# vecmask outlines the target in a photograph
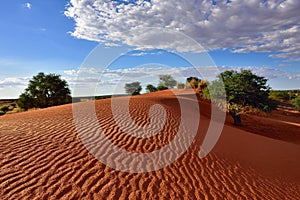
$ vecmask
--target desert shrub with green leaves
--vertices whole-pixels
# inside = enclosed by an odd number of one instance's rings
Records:
[[[146,91],[149,92],[155,92],[159,90],[154,86],[152,84],[148,84],[146,87]]]
[[[300,96],[296,97],[296,98],[292,100],[292,103],[299,112],[300,110]]]
[[[0,109],[3,113],[4,111],[4,114],[10,110],[9,107],[10,106],[2,106]]]
[[[218,75],[217,80],[212,81],[209,87],[209,91],[205,91],[204,94],[209,93],[210,98],[217,99],[222,98],[223,93],[218,92],[221,87],[225,87],[226,96],[227,104],[226,109],[231,116],[234,120],[234,125],[242,125],[241,114],[242,114],[259,110],[265,112],[270,112],[277,107],[276,103],[272,100],[269,97],[270,88],[267,84],[267,79],[263,77],[258,76],[254,74],[248,70],[242,70],[239,72],[231,70],[233,71],[226,71]]]
[[[166,90],[169,89],[169,88],[163,85],[159,85],[157,88],[158,91]]]

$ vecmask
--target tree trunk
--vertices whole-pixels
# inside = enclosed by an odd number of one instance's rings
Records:
[[[239,126],[243,125],[242,124],[242,122],[240,114],[234,113],[236,112],[232,112],[230,113],[232,117],[234,120],[234,125]]]

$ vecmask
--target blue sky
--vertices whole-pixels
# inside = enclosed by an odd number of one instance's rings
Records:
[[[217,1],[213,4],[209,1],[195,0],[167,1],[126,1],[56,0],[46,1],[34,0],[28,1],[12,0],[3,2],[0,11],[0,99],[9,98],[17,98],[25,88],[30,78],[40,72],[61,74],[63,78],[67,80],[71,87],[77,87],[78,95],[92,95],[109,94],[116,86],[122,76],[124,81],[139,80],[143,81],[142,76],[148,76],[144,80],[149,80],[159,73],[173,73],[178,76],[179,72],[188,71],[190,59],[194,67],[202,70],[206,67],[215,67],[220,70],[247,68],[270,79],[269,84],[275,89],[289,89],[300,88],[300,36],[299,15],[300,3],[292,0],[281,1],[271,0],[233,1],[229,2]],[[168,30],[168,33],[160,33],[159,29]],[[148,75],[142,72],[150,68]],[[195,46],[195,43],[200,44],[201,48]],[[95,84],[99,84],[95,92]],[[152,83],[159,82],[156,78]]]

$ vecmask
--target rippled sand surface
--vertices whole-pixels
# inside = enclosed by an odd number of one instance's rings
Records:
[[[199,158],[199,151],[210,121],[210,107],[208,103],[199,102],[201,114],[200,120],[192,123],[200,123],[200,127],[191,145],[183,155],[170,165],[159,170],[145,173],[130,173],[115,170],[101,163],[86,149],[79,136],[73,120],[72,105],[67,105],[32,111],[2,116],[0,118],[0,199],[300,199],[300,145],[269,138],[225,125],[221,137],[212,152],[204,158]],[[129,108],[131,117],[135,123],[141,126],[151,124],[154,131],[160,125],[159,121],[152,123],[148,113],[151,106],[158,104],[164,107],[167,118],[164,127],[154,136],[147,138],[132,137],[122,130],[113,118],[110,99],[95,101],[97,119],[106,137],[115,145],[129,152],[142,153],[152,152],[166,146],[176,135],[180,122],[180,110],[178,101],[172,93],[166,92],[137,96],[131,99]],[[161,106],[152,107],[154,115],[161,115]],[[131,131],[136,130],[125,120],[119,120]],[[162,153],[161,156],[171,157],[175,155]],[[194,109],[189,107],[188,112],[193,115]],[[93,130],[86,129],[86,134],[92,134]],[[118,99],[121,105],[125,97]],[[86,120],[93,127],[92,121]],[[178,151],[183,147],[179,144]],[[85,113],[88,119],[89,112]],[[184,97],[188,101],[188,95]],[[123,162],[131,162],[129,159]]]

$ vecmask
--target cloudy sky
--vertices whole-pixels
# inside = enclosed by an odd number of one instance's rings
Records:
[[[141,81],[154,84],[158,82],[157,74],[169,73],[181,80],[185,76],[201,73],[207,76],[215,74],[219,70],[247,68],[258,74],[269,78],[269,83],[273,89],[289,89],[300,88],[300,0],[163,0],[59,0],[43,1],[37,0],[27,1],[13,0],[2,2],[0,9],[0,99],[7,98],[16,98],[24,89],[32,76],[40,72],[61,74],[63,78],[67,80],[76,95],[93,95],[108,94],[118,88],[117,93],[123,92],[122,84],[129,81]]]

